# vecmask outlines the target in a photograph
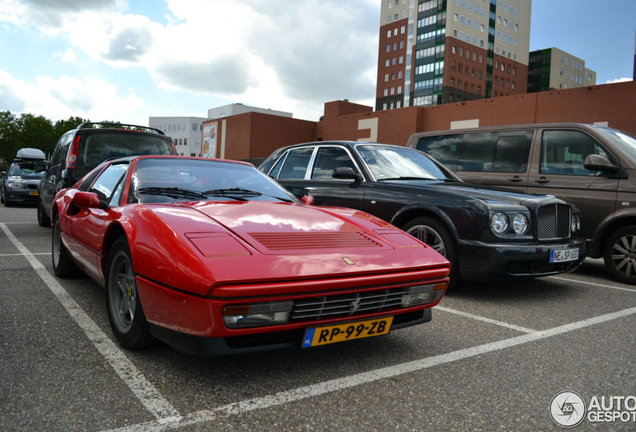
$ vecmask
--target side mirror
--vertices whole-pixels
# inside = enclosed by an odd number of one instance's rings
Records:
[[[72,204],[79,208],[97,208],[105,210],[109,207],[105,202],[101,201],[99,195],[95,193],[91,192],[77,191],[73,197]]]
[[[592,171],[615,172],[619,170],[619,167],[614,165],[605,157],[600,155],[594,154],[590,154],[585,158],[583,167]]]
[[[362,177],[359,173],[355,172],[351,167],[338,167],[333,170],[332,178],[341,179],[351,179],[355,181],[361,181]]]
[[[311,195],[306,195],[302,197],[301,200],[304,204],[309,206],[313,205],[315,200],[313,196]]]

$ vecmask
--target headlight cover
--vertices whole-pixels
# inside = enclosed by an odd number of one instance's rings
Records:
[[[289,321],[289,315],[293,306],[293,301],[285,301],[281,302],[261,303],[235,305],[228,305],[223,308],[223,317],[226,327],[233,329],[240,328],[260,327],[265,326],[285,324]]]
[[[509,225],[509,220],[506,214],[501,212],[497,212],[492,215],[491,220],[491,228],[495,233],[500,234],[505,234],[508,229]]]
[[[528,240],[532,239],[532,219],[530,210],[522,206],[511,206],[507,208],[499,208],[495,207],[490,209],[489,218],[491,232],[498,237],[506,239],[515,240],[521,239]]]
[[[528,219],[526,215],[522,213],[518,213],[514,215],[513,222],[513,228],[515,233],[521,235],[525,234],[528,231],[529,223]]]
[[[15,189],[22,189],[27,188],[26,184],[18,181],[10,181],[7,183],[7,187]]]

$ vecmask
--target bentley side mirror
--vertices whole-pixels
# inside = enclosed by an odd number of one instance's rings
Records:
[[[337,167],[339,168],[334,168],[332,176],[333,178],[342,179],[351,179],[355,181],[361,181],[362,177],[359,173],[355,172],[351,167]]]

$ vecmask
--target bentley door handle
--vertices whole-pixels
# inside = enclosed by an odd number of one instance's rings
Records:
[[[540,178],[533,180],[537,183],[541,184],[545,184],[549,182],[549,179],[548,179],[544,176],[540,177]]]
[[[508,181],[513,182],[521,182],[522,180],[522,178],[521,178],[517,175],[514,176],[508,179]]]

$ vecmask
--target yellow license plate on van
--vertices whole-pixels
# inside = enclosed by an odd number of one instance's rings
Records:
[[[303,348],[323,345],[345,341],[388,334],[392,325],[393,315],[388,317],[378,318],[374,319],[327,326],[307,328],[302,346]]]

